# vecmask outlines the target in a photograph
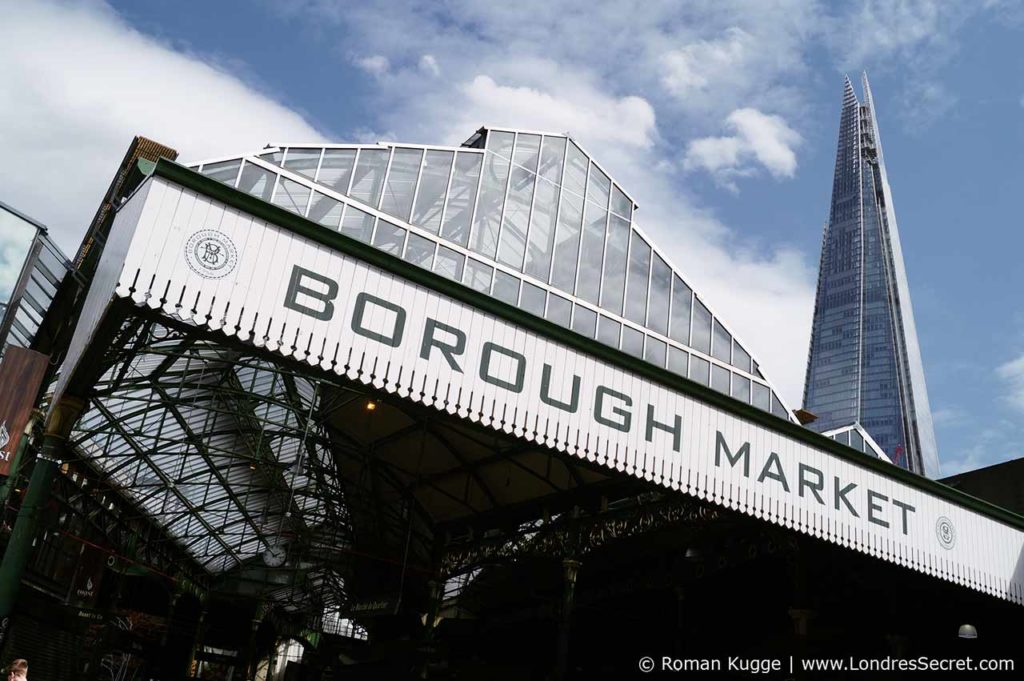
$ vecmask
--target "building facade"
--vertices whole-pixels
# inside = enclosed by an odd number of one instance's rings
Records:
[[[864,102],[859,101],[848,77],[845,83],[830,214],[824,234],[804,398],[804,407],[818,418],[810,426],[823,434],[860,425],[895,464],[932,478],[938,474],[938,456],[906,273],[869,83],[865,74],[863,78]]]
[[[868,650],[952,651],[958,626],[969,616],[991,652],[1012,649],[1024,598],[1024,518],[894,465],[860,423],[816,433],[790,419],[752,357],[635,224],[635,205],[608,175],[566,136],[486,128],[458,148],[405,145],[286,145],[188,166],[176,164],[173,150],[140,138],[133,142],[78,252],[29,345],[51,359],[36,433],[10,477],[0,536],[0,654],[28,658],[46,678],[213,678],[405,678],[414,669],[418,678],[622,678],[653,650],[684,656],[802,650],[819,658],[857,640]]]

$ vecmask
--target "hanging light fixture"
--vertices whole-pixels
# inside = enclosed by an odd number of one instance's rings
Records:
[[[975,626],[968,624],[962,624],[959,628],[958,637],[964,639],[978,639],[978,632]]]

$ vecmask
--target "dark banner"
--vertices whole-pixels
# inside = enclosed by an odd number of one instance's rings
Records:
[[[0,362],[0,476],[10,475],[10,467],[29,418],[48,364],[48,356],[37,352],[14,346],[9,346]]]
[[[83,544],[76,570],[70,584],[67,602],[74,607],[89,609],[96,605],[99,588],[106,570],[108,554],[90,546]]]

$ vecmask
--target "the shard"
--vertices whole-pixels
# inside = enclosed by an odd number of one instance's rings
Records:
[[[859,101],[848,77],[845,82],[830,214],[824,233],[804,397],[804,408],[818,417],[811,427],[823,434],[859,424],[895,464],[933,478],[939,471],[937,450],[903,256],[867,74],[863,75],[863,101]]]

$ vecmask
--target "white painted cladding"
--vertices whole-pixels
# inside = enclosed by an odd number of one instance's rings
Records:
[[[342,253],[155,176],[117,215],[111,242],[129,239],[126,250],[105,253],[97,283],[117,271],[116,295],[193,324],[200,325],[362,383],[672,489],[1018,603],[1024,603],[1023,533],[1014,527],[683,394]],[[295,264],[339,283],[333,316],[323,322],[284,305],[290,275]],[[400,306],[406,314],[402,341],[397,348],[354,332],[352,322],[357,296],[364,292]],[[523,390],[518,393],[484,380],[479,372],[485,342],[493,342],[525,358]],[[465,353],[457,357],[462,371],[452,370],[436,347],[428,360],[419,355],[428,318],[454,327],[468,335]],[[209,272],[196,263],[196,250],[186,259],[186,243],[205,229],[223,234],[237,261]],[[627,433],[598,421],[594,414],[599,385],[630,396],[631,429]],[[579,407],[573,414],[540,400],[543,364],[552,366],[551,397],[567,401],[574,375],[580,379]],[[394,328],[395,314],[371,303],[362,319],[363,327],[386,333]],[[679,451],[673,449],[673,434],[656,428],[647,440],[648,404],[656,420],[671,425],[678,414],[682,427]],[[749,475],[744,475],[743,459],[715,458],[718,432],[734,456],[749,442]],[[821,503],[809,486],[800,487],[800,464],[822,472]],[[490,376],[510,380],[520,360],[510,356],[490,365]],[[833,481],[856,485],[845,495],[857,516],[837,496]],[[612,408],[625,406],[618,398],[603,403],[603,416],[618,419]],[[94,287],[90,295],[109,302],[115,290]],[[879,507],[872,515],[889,527],[868,520],[871,500]]]

